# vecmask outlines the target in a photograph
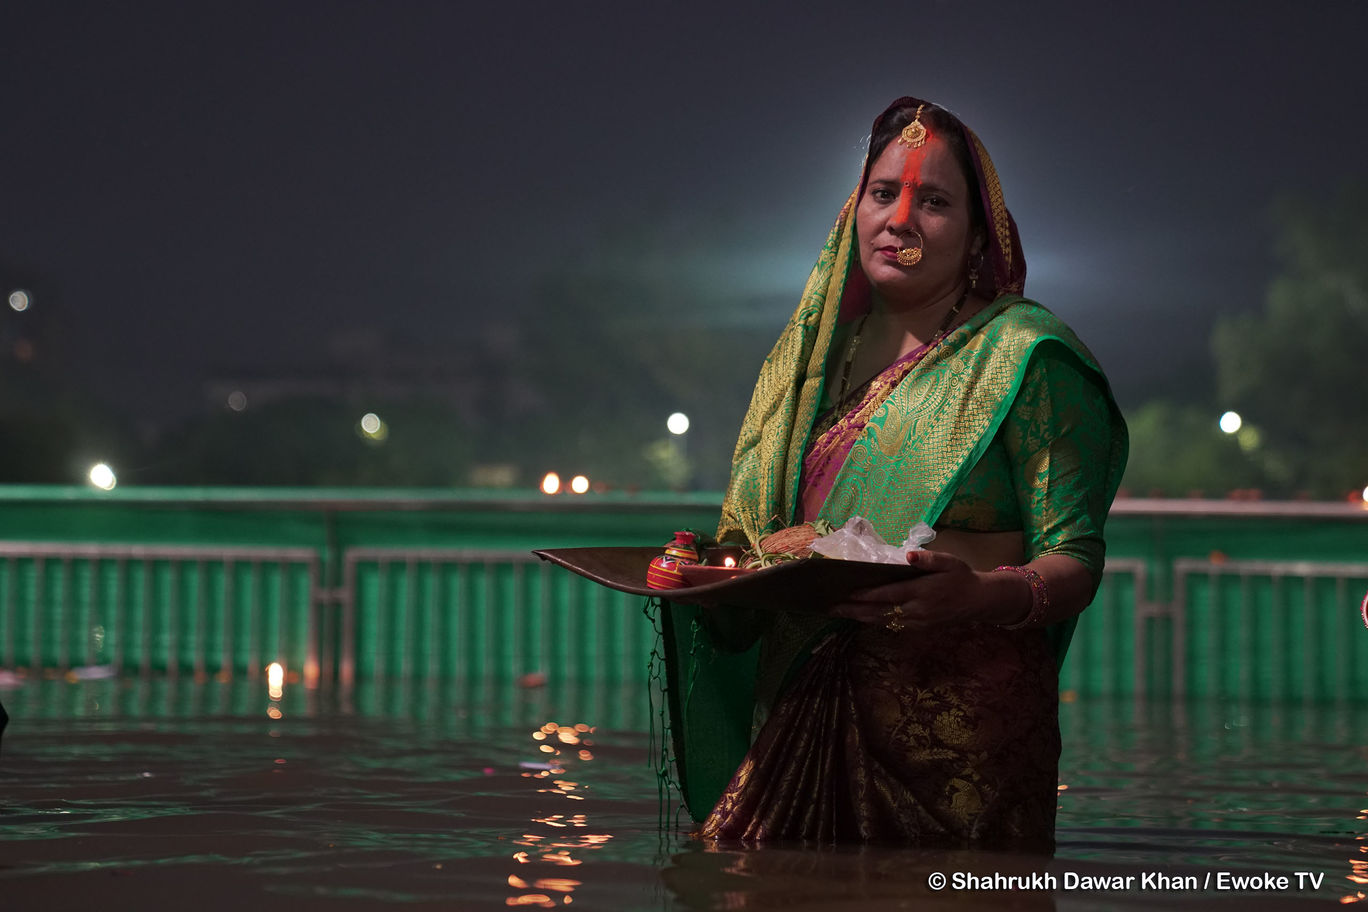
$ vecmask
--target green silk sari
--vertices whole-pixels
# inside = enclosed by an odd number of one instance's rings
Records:
[[[1053,550],[1075,555],[1100,574],[1101,523],[1125,467],[1126,431],[1098,364],[1072,331],[1045,308],[1014,293],[1024,275],[1024,262],[991,165],[977,138],[968,130],[989,213],[998,297],[925,356],[878,406],[853,444],[825,499],[820,516],[838,525],[855,514],[866,517],[887,542],[901,541],[916,522],[937,523],[987,500],[1010,512],[1014,486],[1063,493],[1061,467],[1084,465],[1096,543],[1095,560],[1061,542],[1028,535],[1026,561]],[[753,545],[765,534],[793,523],[799,503],[802,462],[824,392],[831,353],[841,343],[843,300],[863,276],[857,260],[854,221],[858,190],[845,205],[818,258],[796,311],[764,363],[737,442],[717,539]],[[779,611],[770,620],[759,644],[737,655],[714,649],[703,631],[701,613],[688,605],[666,605],[663,624],[672,740],[678,777],[690,815],[703,822],[741,766],[743,779],[751,770],[748,752],[775,701],[784,695],[819,644],[852,625]],[[994,486],[983,481],[1003,458],[1003,438],[1011,436],[1016,454],[1031,449],[1031,419],[1009,423],[1013,410],[1031,415],[1050,410],[1052,390],[1038,383],[1025,395],[1022,388],[1042,360],[1037,352],[1068,361],[1083,383],[1063,388],[1091,398],[1103,426],[1081,452],[1024,462],[1012,481]],[[1048,630],[1049,656],[1061,663],[1074,627],[1073,619]],[[822,666],[833,661],[827,648]]]
[[[855,514],[868,518],[886,542],[901,541],[916,522],[937,525],[948,507],[970,501],[956,496],[977,473],[972,472],[1006,423],[1026,379],[1032,355],[1040,346],[1059,345],[1100,378],[1095,362],[1066,326],[1037,304],[1015,296],[1001,298],[959,329],[912,371],[875,412],[847,456],[820,514],[837,526]],[[757,700],[761,718],[801,666],[812,646],[844,623],[780,612],[771,619],[762,645],[739,655],[716,651],[696,629],[700,614],[690,606],[672,605],[667,612],[667,633],[677,769],[690,813],[699,821],[709,812],[756,734]],[[748,471],[735,471],[718,539],[749,542],[792,521],[799,473],[771,462],[754,461]],[[1117,416],[1105,438],[1111,445],[1092,456],[1106,480],[1103,498],[1109,504],[1119,483],[1126,448],[1124,425]],[[1077,620],[1071,619],[1046,629],[1056,663],[1061,665]],[[805,416],[793,425],[803,428],[804,443],[813,417]],[[1045,551],[1028,540],[1027,561]],[[776,495],[768,502],[746,497],[762,491]],[[771,442],[756,450],[790,451]],[[785,517],[780,522],[758,523],[762,516]],[[1049,548],[1091,562],[1065,548]],[[773,440],[765,435],[757,435],[757,444]],[[770,479],[784,477],[782,488]]]

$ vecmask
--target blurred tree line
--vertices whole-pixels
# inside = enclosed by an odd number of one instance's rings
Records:
[[[110,461],[124,484],[535,487],[544,473],[585,474],[600,489],[723,489],[734,441],[755,377],[782,318],[760,329],[720,329],[695,313],[700,299],[716,304],[717,289],[672,285],[602,260],[578,275],[548,278],[524,305],[472,329],[468,339],[412,339],[357,374],[356,359],[332,365],[337,393],[263,397],[234,410],[221,400],[179,423],[150,430],[72,390],[51,359],[32,356],[53,347],[42,329],[19,336],[0,326],[0,368],[9,380],[0,391],[0,483],[80,483],[93,460]],[[1133,445],[1123,487],[1134,495],[1223,497],[1234,491],[1259,491],[1265,497],[1341,498],[1368,483],[1368,380],[1359,351],[1368,333],[1368,185],[1358,184],[1323,205],[1306,200],[1280,203],[1276,210],[1279,271],[1261,309],[1218,318],[1211,340],[1216,384],[1182,401],[1152,400],[1127,413]],[[747,300],[737,294],[714,311],[788,313],[775,301]],[[679,439],[666,432],[666,417],[677,410],[690,416],[690,431]],[[364,412],[376,412],[386,423],[382,435],[368,435],[358,423]],[[1245,422],[1234,435],[1218,429],[1217,415],[1236,410]]]
[[[735,435],[772,332],[719,332],[691,314],[697,289],[661,288],[594,264],[582,275],[547,278],[521,307],[499,309],[462,337],[381,338],[367,331],[338,333],[311,361],[266,377],[221,377],[207,385],[198,413],[155,425],[98,400],[98,390],[77,394],[51,357],[25,365],[0,363],[12,382],[0,392],[0,430],[12,444],[0,450],[0,483],[82,483],[95,461],[111,463],[122,485],[230,485],[496,487],[536,488],[545,472],[587,475],[598,490],[722,489],[726,482]],[[666,419],[676,411],[689,415],[690,427],[683,437],[668,433]],[[367,434],[360,421],[369,412],[383,420],[383,432]]]
[[[1368,484],[1368,378],[1363,351],[1368,335],[1368,186],[1356,182],[1328,201],[1285,200],[1275,205],[1276,255],[1281,267],[1260,310],[1220,317],[1210,340],[1216,373],[1215,393],[1194,405],[1154,400],[1129,415],[1132,438],[1131,458],[1124,484],[1134,494],[1222,496],[1233,490],[1257,490],[1265,496],[1340,499]],[[1235,410],[1244,422],[1234,435],[1221,432],[1215,418],[1225,410]]]

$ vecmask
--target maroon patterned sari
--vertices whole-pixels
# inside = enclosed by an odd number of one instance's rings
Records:
[[[1056,660],[1042,630],[1016,631],[970,624],[934,633],[894,634],[875,626],[848,624],[820,639],[799,671],[777,697],[748,754],[699,832],[701,836],[727,840],[892,841],[925,845],[1001,845],[1047,851],[1053,848],[1059,746]],[[926,353],[923,348],[900,359],[816,424],[803,464],[801,514],[816,517],[841,465],[869,416]]]

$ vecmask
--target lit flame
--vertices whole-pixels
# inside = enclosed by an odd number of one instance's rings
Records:
[[[726,556],[723,562],[723,566],[727,568],[734,568],[736,565],[736,559],[731,556]]]
[[[269,664],[266,670],[267,674],[268,694],[272,700],[280,700],[283,695],[283,685],[285,674],[283,666],[278,662]]]

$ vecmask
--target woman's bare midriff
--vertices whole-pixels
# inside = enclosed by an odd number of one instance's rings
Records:
[[[936,528],[936,538],[927,545],[927,549],[951,554],[965,561],[972,569],[982,572],[990,572],[1000,566],[1021,564],[1024,559],[1024,539],[1021,530],[998,532],[972,532],[963,530]]]

